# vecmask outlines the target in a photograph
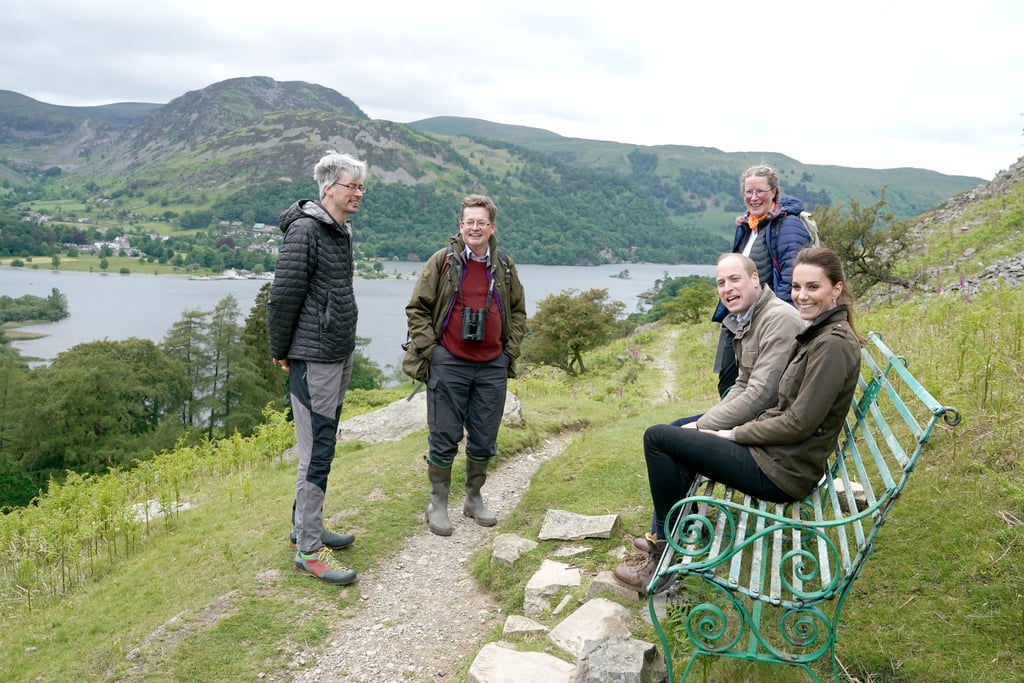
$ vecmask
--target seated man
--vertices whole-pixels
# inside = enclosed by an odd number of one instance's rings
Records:
[[[793,306],[776,297],[770,287],[762,287],[754,261],[742,254],[728,253],[719,257],[716,272],[717,289],[722,305],[729,311],[722,323],[734,337],[733,346],[739,368],[737,380],[720,402],[701,415],[677,420],[673,425],[704,430],[725,430],[746,423],[777,403],[779,381],[796,347],[796,335],[804,329],[805,322]],[[665,546],[666,520],[654,517],[650,533],[634,540],[634,547],[648,553],[648,560],[640,566],[622,565],[614,570],[615,579],[641,591],[647,584]]]

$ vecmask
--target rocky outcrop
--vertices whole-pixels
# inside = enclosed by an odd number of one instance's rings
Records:
[[[606,597],[612,596],[628,603],[637,601],[638,592],[618,584],[607,571],[587,580],[586,597],[582,604],[562,618],[562,612],[577,601],[577,589],[585,579],[578,568],[546,558],[524,588],[524,611],[528,616],[510,615],[506,620],[500,641],[487,644],[477,654],[466,680],[475,683],[612,683],[662,683],[666,678],[666,667],[657,646],[631,638],[629,622],[634,610]],[[586,516],[559,510],[549,510],[545,518],[543,538],[566,540],[609,537],[610,529],[617,527],[617,515]],[[518,551],[532,551],[538,544],[511,534],[496,537],[492,547],[492,564],[511,566],[518,557]],[[532,651],[529,644],[544,637],[574,663],[554,655]],[[552,550],[549,556],[572,555],[580,549],[573,545],[566,554],[563,546]],[[493,553],[506,552],[513,548],[517,550],[497,561]],[[525,642],[528,646],[520,652],[518,642]],[[552,609],[551,602],[559,597],[558,605]]]

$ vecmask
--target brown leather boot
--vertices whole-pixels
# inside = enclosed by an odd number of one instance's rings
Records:
[[[658,563],[658,559],[653,555],[648,555],[647,561],[640,565],[621,565],[615,568],[613,575],[616,580],[623,584],[640,592],[645,592],[655,569]]]
[[[637,565],[624,564],[616,568],[613,572],[613,576],[621,583],[642,592],[646,592],[647,587],[667,545],[665,540],[657,540],[652,543],[646,538],[636,538],[633,545],[639,548],[638,541],[653,546],[652,550],[648,551],[647,560],[643,564]]]
[[[634,548],[642,552],[650,553],[658,551],[658,542],[662,543],[662,549],[664,546],[664,541],[659,541],[656,537],[649,532],[642,536],[633,538],[632,544]]]

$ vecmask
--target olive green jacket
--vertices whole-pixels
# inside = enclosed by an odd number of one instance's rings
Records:
[[[811,492],[824,473],[827,459],[835,449],[838,435],[850,410],[859,375],[861,359],[860,341],[848,323],[846,305],[841,305],[817,318],[797,338],[797,348],[779,383],[778,404],[753,420],[735,428],[734,437],[737,443],[747,444],[758,466],[773,483],[796,499],[801,499]]]
[[[465,245],[460,236],[451,236],[449,246],[435,252],[423,267],[406,308],[409,340],[406,344],[402,368],[407,375],[420,381],[426,381],[429,370],[429,360],[444,332],[444,327],[455,301],[465,265]],[[492,236],[490,240],[489,268],[500,304],[502,329],[501,338],[504,353],[509,357],[509,377],[515,377],[515,361],[519,355],[527,317],[524,291],[513,260],[497,249],[497,240]]]

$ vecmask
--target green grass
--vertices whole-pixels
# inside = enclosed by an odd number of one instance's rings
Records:
[[[966,300],[953,298],[903,304],[860,315],[858,328],[882,330],[889,347],[907,356],[912,371],[935,396],[962,411],[964,423],[955,430],[940,426],[880,536],[876,551],[848,600],[839,632],[838,657],[860,683],[1015,681],[1024,667],[1024,490],[1022,471],[1024,380],[1021,346],[1024,291],[1004,290]],[[324,645],[335,622],[359,604],[359,585],[339,590],[290,571],[291,551],[286,544],[295,462],[278,459],[232,475],[203,479],[183,496],[195,505],[142,542],[136,553],[101,566],[85,584],[61,597],[35,599],[30,613],[23,603],[1,603],[0,659],[6,680],[241,680],[288,671],[297,652]],[[660,327],[587,356],[592,373],[575,380],[542,368],[511,384],[523,404],[525,427],[502,429],[499,448],[505,458],[560,430],[573,429],[578,436],[562,454],[542,465],[519,505],[497,529],[535,538],[547,509],[555,507],[585,514],[619,514],[622,537],[586,542],[592,550],[574,559],[587,573],[614,568],[624,537],[647,529],[650,505],[640,439],[646,426],[702,410],[715,399],[710,363],[717,337],[715,325],[682,327],[671,348],[675,371],[669,402],[654,402],[664,380],[652,359],[665,357],[669,330]],[[373,540],[344,551],[341,558],[362,573],[395,556],[407,536],[422,529],[424,434],[385,445],[340,445],[325,506],[332,524]],[[556,544],[546,540],[510,569],[491,567],[486,549],[473,556],[472,571],[509,615],[521,611],[525,583]],[[697,680],[786,682],[806,680],[795,670],[713,661],[698,669]],[[635,608],[632,635],[654,642],[654,632],[642,619],[643,603],[626,603]],[[560,654],[544,639],[526,639],[518,646]],[[686,651],[676,652],[678,667]]]
[[[101,258],[97,255],[82,255],[71,257],[61,254],[59,266],[56,270],[72,272],[108,273],[114,275],[119,275],[122,268],[127,268],[130,275],[173,275],[188,276],[194,274],[215,274],[211,271],[203,270],[191,273],[182,268],[156,263],[143,263],[136,257],[128,257],[114,256],[107,257],[108,267],[105,272],[100,265]],[[37,256],[31,259],[21,258],[25,269],[53,270],[51,257]],[[10,266],[14,258],[0,259],[0,265]]]
[[[941,401],[959,408],[966,419],[956,430],[938,426],[917,470],[879,537],[876,553],[855,585],[840,622],[838,658],[857,681],[1016,681],[1024,665],[1024,487],[1021,483],[1024,388],[1021,340],[1024,291],[1004,290],[965,299],[938,299],[925,303],[905,304],[860,316],[860,330],[882,330],[889,347],[907,356],[912,371]],[[698,411],[712,400],[713,380],[708,374],[713,330],[711,325],[686,329],[677,349],[676,405],[655,407],[588,430],[559,458],[543,465],[513,516],[502,522],[503,529],[535,538],[545,511],[552,506],[587,514],[620,513],[623,533],[635,534],[646,530],[651,509],[639,437],[647,425]],[[522,606],[522,588],[554,545],[550,541],[523,557],[514,570],[490,567],[486,550],[476,556],[473,571],[512,614]],[[806,680],[800,671],[710,660],[697,669],[697,680],[720,681],[754,680],[778,682]],[[578,559],[584,570],[609,569],[617,562],[607,554],[625,540],[589,541],[594,550]],[[633,636],[654,641],[653,630],[640,619],[639,610],[633,625]],[[687,650],[683,643],[675,660],[681,674]],[[819,665],[818,674],[826,679],[828,671]],[[539,646],[558,654],[548,643]]]

